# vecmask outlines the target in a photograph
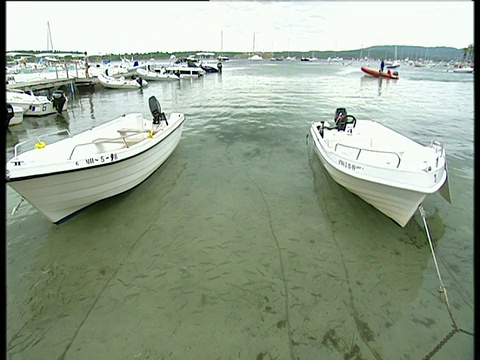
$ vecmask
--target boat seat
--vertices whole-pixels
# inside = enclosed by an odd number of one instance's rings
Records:
[[[127,138],[119,137],[121,138],[98,138],[93,140],[92,143],[98,145],[109,143],[113,143],[122,144],[128,146],[130,146],[140,142],[144,140],[144,138],[133,137]]]
[[[146,133],[150,132],[149,130],[145,130],[130,128],[122,128],[116,131],[121,135],[124,136],[128,134],[132,134],[135,133],[139,134],[142,133]]]

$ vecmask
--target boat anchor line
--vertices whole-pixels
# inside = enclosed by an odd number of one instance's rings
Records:
[[[22,197],[19,202],[12,210],[11,216],[13,216],[15,213],[17,211],[24,200],[24,198]]]
[[[431,359],[433,355],[441,349],[445,343],[449,340],[458,332],[462,332],[468,335],[474,336],[474,334],[470,332],[463,329],[459,328],[453,315],[449,301],[447,291],[443,282],[438,265],[432,240],[430,231],[426,217],[426,214],[421,203],[418,208],[418,209],[422,217],[427,237],[432,255],[439,280],[440,284],[440,288],[439,292],[443,294],[449,315],[452,321],[452,330],[441,340],[439,344],[434,347],[435,348],[422,359],[426,360]]]

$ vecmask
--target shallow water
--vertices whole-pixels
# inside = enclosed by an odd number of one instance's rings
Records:
[[[443,142],[447,150],[452,205],[436,194],[427,198],[424,203],[441,273],[456,323],[460,329],[473,333],[473,195],[474,129],[473,75],[445,72],[446,68],[417,68],[401,65],[399,81],[364,77],[359,62],[347,67],[340,64],[232,60],[224,64],[223,74],[207,74],[204,78],[170,83],[151,82],[144,90],[84,89],[69,96],[69,110],[64,119],[54,115],[39,119],[28,118],[7,132],[7,159],[15,142],[63,128],[75,134],[124,113],[141,111],[149,117],[148,98],[155,94],[165,112],[184,112],[187,119],[181,141],[171,157],[145,182],[128,192],[94,205],[60,226],[54,225],[25,202],[12,214],[21,197],[6,186],[7,288],[7,359],[420,359],[432,351],[452,329],[452,321],[439,291],[439,280],[419,213],[403,228],[331,180],[305,139],[312,121],[333,118],[336,107],[344,107],[358,119],[373,118],[426,145],[434,138]],[[473,337],[459,331],[436,352],[433,359],[474,359]]]

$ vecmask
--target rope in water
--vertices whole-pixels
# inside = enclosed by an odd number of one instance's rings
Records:
[[[426,215],[422,205],[418,206],[422,217],[430,248],[434,262],[437,273],[440,283],[440,292],[444,294],[445,301],[449,315],[452,321],[453,329],[434,347],[435,348],[422,359],[428,360],[444,346],[446,342],[452,338],[455,333],[459,332],[463,332],[474,337],[473,333],[467,331],[459,328],[453,315],[449,301],[446,288],[443,283],[437,261],[433,243],[431,236],[430,230],[426,219]]]

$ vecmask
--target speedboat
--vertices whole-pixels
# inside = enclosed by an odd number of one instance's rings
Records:
[[[336,182],[374,207],[403,227],[407,224],[427,196],[438,191],[446,200],[450,202],[446,153],[442,143],[434,139],[428,146],[422,145],[374,120],[357,120],[353,115],[347,115],[346,108],[337,108],[333,123],[322,121],[311,123],[309,135],[313,141],[315,152],[328,173]]]
[[[472,73],[474,72],[474,68],[471,66],[463,66],[461,67],[457,67],[453,69],[453,72],[456,73]]]
[[[216,60],[215,58],[215,54],[210,52],[199,52],[195,55],[198,57],[198,66],[203,69],[206,73],[221,73],[223,65],[221,60]]]
[[[385,64],[385,67],[388,69],[392,69],[400,67],[400,62],[396,60],[392,62],[388,62],[388,60]]]
[[[147,69],[140,68],[135,71],[143,78],[143,79],[151,81],[176,81],[180,80],[180,77],[175,74],[165,72],[163,68],[161,71],[154,71]]]
[[[138,185],[158,169],[167,159],[177,146],[181,137],[185,116],[181,113],[171,113],[168,119],[154,95],[149,100],[149,107],[154,119],[147,119],[140,113],[124,114],[114,119],[73,136],[65,129],[18,143],[13,148],[13,157],[6,163],[6,183],[52,222],[56,224],[65,221],[84,208],[101,200],[124,192]],[[51,134],[57,138],[61,133],[65,135],[63,139],[50,143],[46,140]]]
[[[175,75],[183,79],[199,78],[203,76],[205,72],[202,68],[198,67],[185,66],[179,65],[172,65],[167,67],[166,66],[165,72],[172,75]]]
[[[148,82],[140,77],[138,77],[131,79],[127,79],[123,76],[117,77],[113,77],[103,73],[100,73],[97,78],[99,82],[104,88],[117,89],[139,89],[148,85]]]
[[[220,55],[216,58],[220,61],[227,61],[231,59],[227,56],[225,55]]]
[[[197,61],[197,55],[191,55],[186,58],[176,58],[173,54],[171,58],[171,63],[165,68],[165,72],[169,74],[174,74],[178,76],[182,79],[186,79],[197,78],[201,77],[206,74],[206,71],[200,67],[200,65]]]
[[[252,56],[248,58],[248,60],[255,61],[259,61],[263,60],[263,57],[259,56],[261,55],[256,54],[252,55]]]
[[[18,90],[6,89],[6,101],[13,106],[17,106],[22,108],[25,116],[43,116],[62,112],[67,110],[68,100],[63,90],[55,90],[52,94],[51,99],[46,96],[37,96]]]

